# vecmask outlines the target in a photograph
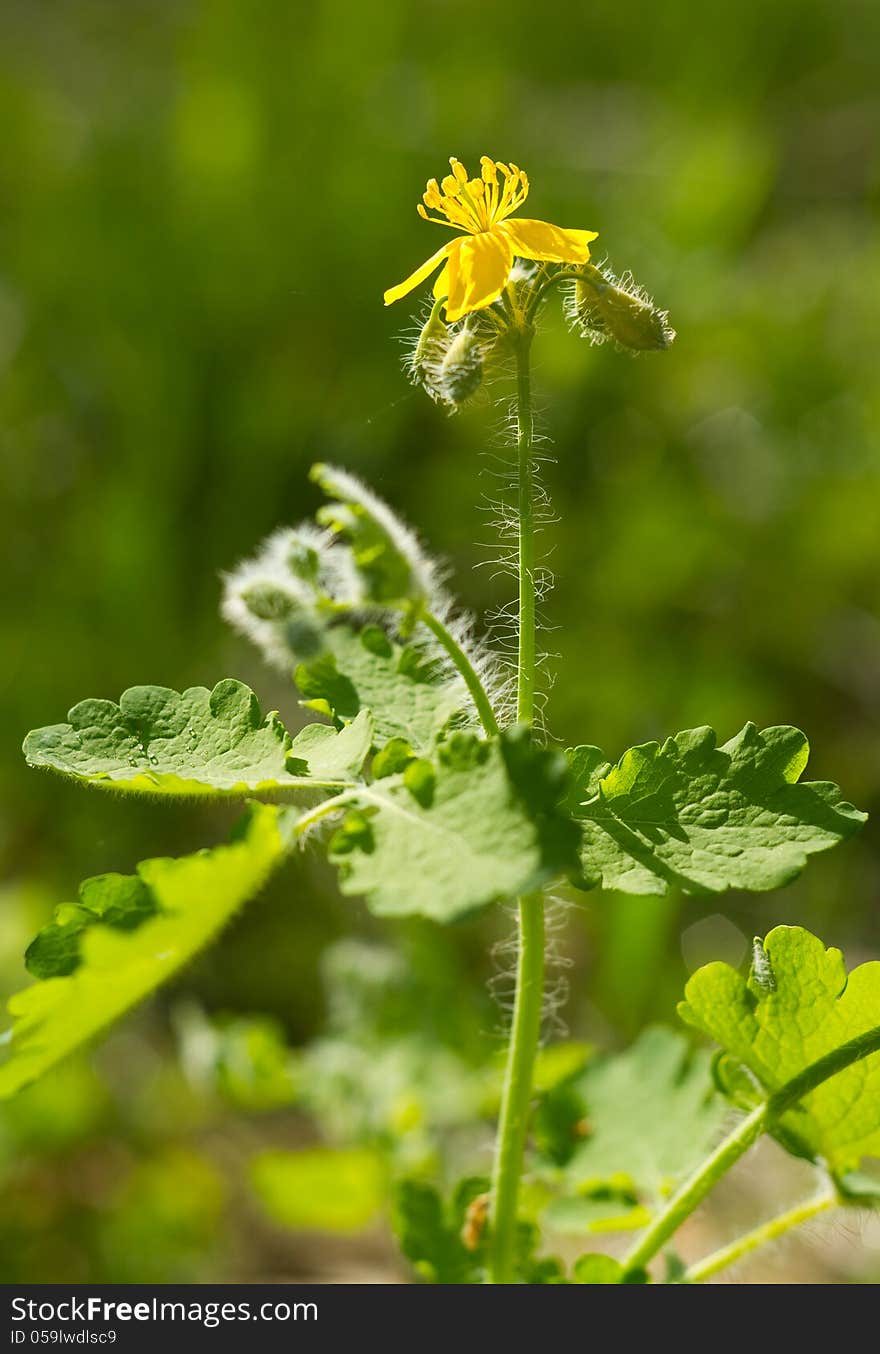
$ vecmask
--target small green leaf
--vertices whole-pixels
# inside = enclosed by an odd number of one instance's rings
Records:
[[[149,889],[140,877],[107,874],[86,880],[79,886],[79,904],[62,904],[56,910],[52,922],[40,931],[25,953],[26,968],[34,977],[43,979],[68,975],[80,965],[80,937],[85,929],[97,922],[124,931],[136,929],[147,917],[155,914],[155,905]]]
[[[556,807],[563,789],[564,763],[555,754],[532,747],[523,731],[510,731],[492,743],[481,742],[474,735],[459,733],[437,747],[435,763],[413,762],[402,776],[389,777],[351,793],[352,810],[330,842],[330,860],[338,866],[343,893],[365,895],[371,910],[380,915],[420,914],[448,923],[490,902],[532,890],[568,867],[574,856],[577,832]]]
[[[562,1041],[541,1047],[536,1054],[532,1080],[534,1094],[545,1094],[554,1090],[564,1083],[569,1081],[584,1069],[594,1053],[594,1047],[587,1043],[575,1041]]]
[[[350,723],[337,730],[326,724],[309,724],[299,732],[293,740],[287,758],[287,769],[292,773],[299,773],[317,782],[326,784],[341,780],[349,780],[359,775],[371,747],[373,738],[373,721],[369,711],[363,708]]]
[[[283,812],[274,806],[253,805],[242,829],[231,843],[178,859],[151,859],[140,864],[137,876],[148,890],[155,915],[148,915],[134,931],[123,931],[95,922],[79,938],[79,964],[69,976],[53,977],[26,988],[8,1002],[15,1023],[0,1039],[8,1056],[0,1064],[0,1099],[15,1093],[98,1033],[181,969],[263,885],[286,851]],[[124,892],[131,882],[125,878],[110,891]]]
[[[738,1103],[758,1103],[826,1054],[880,1025],[880,961],[865,963],[847,974],[842,954],[802,928],[781,926],[770,932],[758,951],[760,959],[747,978],[725,963],[712,963],[697,971],[688,982],[678,1011],[685,1021],[710,1035],[725,1050],[716,1066],[720,1086]],[[768,1130],[791,1152],[822,1162],[838,1176],[857,1170],[864,1157],[880,1157],[880,1053],[874,1053],[840,1071],[808,1094]]]
[[[376,754],[371,765],[371,774],[374,781],[404,771],[415,755],[411,746],[407,740],[399,737],[390,739]]]
[[[24,752],[29,765],[46,768],[107,788],[152,795],[241,796],[280,789],[304,788],[352,776],[361,768],[371,743],[370,717],[366,712],[339,733],[325,724],[305,728],[293,742],[275,712],[263,717],[257,698],[247,686],[227,678],[212,690],[196,686],[181,693],[163,687],[143,686],[124,691],[118,705],[106,700],[83,700],[69,712],[69,723],[36,730],[25,739]]]
[[[838,1193],[842,1201],[858,1207],[880,1210],[880,1178],[875,1167],[874,1172],[853,1171],[845,1172],[837,1177],[836,1182]]]
[[[674,1031],[655,1026],[646,1030],[626,1052],[592,1060],[565,1089],[579,1093],[584,1114],[575,1126],[574,1146],[563,1170],[563,1183],[568,1193],[581,1194],[610,1189],[652,1203],[663,1197],[708,1152],[726,1114],[723,1100],[714,1091],[707,1056]]]
[[[398,1184],[394,1197],[393,1224],[401,1249],[425,1282],[443,1284],[475,1284],[483,1282],[488,1239],[488,1206],[490,1182],[482,1177],[469,1177],[460,1182],[446,1204],[433,1186],[421,1180],[405,1179]],[[559,1282],[560,1268],[556,1260],[537,1260],[534,1255],[537,1238],[536,1228],[527,1223],[519,1223],[515,1243],[515,1266],[522,1283]]]
[[[599,1252],[582,1255],[575,1263],[572,1270],[572,1282],[579,1284],[643,1284],[649,1282],[648,1277],[643,1270],[632,1271],[626,1274],[620,1261]]]
[[[568,1284],[562,1263],[557,1257],[547,1257],[535,1258],[524,1272],[524,1282],[533,1285],[549,1285]]]
[[[485,1255],[485,1243],[474,1249],[466,1248],[461,1238],[468,1206],[489,1188],[488,1180],[465,1181],[459,1188],[457,1197],[447,1211],[437,1190],[429,1184],[419,1180],[405,1179],[397,1187],[394,1199],[393,1225],[400,1247],[424,1281],[441,1284],[473,1284],[481,1282]]]
[[[295,668],[295,679],[307,707],[340,720],[351,720],[365,707],[373,713],[376,741],[380,744],[393,739],[406,741],[416,753],[427,752],[453,721],[463,720],[472,708],[463,681],[445,673],[438,663],[428,662],[417,647],[400,645],[377,626],[370,625],[358,630],[339,624],[328,631],[325,651],[318,657]]]
[[[345,1233],[361,1231],[380,1215],[386,1196],[385,1170],[379,1155],[366,1148],[313,1148],[296,1152],[266,1151],[251,1162],[251,1177],[254,1189],[269,1217],[284,1228]]]
[[[587,887],[600,886],[632,894],[663,893],[672,886],[697,895],[735,889],[762,891],[779,888],[801,873],[810,855],[828,849],[854,833],[866,817],[843,800],[837,787],[829,782],[798,783],[810,751],[805,736],[793,727],[773,727],[760,732],[750,723],[734,738],[719,748],[713,730],[704,727],[679,733],[662,744],[650,743],[631,749],[612,767],[597,748],[577,747],[568,753],[576,784],[569,806],[582,825],[582,883]]]

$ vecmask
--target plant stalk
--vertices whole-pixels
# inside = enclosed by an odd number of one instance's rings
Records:
[[[862,1033],[809,1065],[776,1091],[737,1124],[733,1130],[680,1188],[623,1260],[624,1271],[628,1273],[642,1268],[654,1257],[722,1177],[761,1135],[768,1128],[818,1086],[853,1064],[880,1050],[880,1025]]]
[[[701,1283],[733,1264],[760,1247],[780,1237],[790,1230],[836,1206],[838,1202],[836,1194],[825,1192],[778,1215],[689,1267],[682,1278],[684,1283]]]
[[[518,904],[519,941],[514,1010],[498,1126],[492,1189],[489,1283],[510,1284],[516,1282],[515,1271],[518,1197],[532,1092],[533,1069],[540,1031],[543,996],[545,929],[543,895],[537,892],[520,898]]]
[[[490,1211],[489,1284],[510,1284],[515,1282],[518,1199],[531,1100],[534,1063],[540,1035],[544,977],[545,924],[543,895],[538,891],[518,899],[518,952],[514,1009],[498,1125]],[[517,716],[519,721],[531,726],[534,714],[536,643],[535,546],[533,432],[529,358],[532,333],[528,328],[516,333],[517,389],[519,634],[517,676]]]
[[[444,649],[465,683],[473,701],[485,733],[490,737],[498,734],[499,728],[496,717],[487,693],[477,673],[464,650],[454,637],[448,628],[438,617],[428,610],[422,610],[420,618],[422,622]]]
[[[519,722],[532,725],[534,716],[536,645],[535,527],[535,474],[533,452],[533,419],[531,393],[530,360],[531,333],[519,333],[516,340],[517,386],[516,408],[518,465],[517,478],[518,504],[518,635],[517,686],[517,718]]]
[[[733,1130],[680,1189],[675,1194],[623,1260],[624,1272],[628,1274],[644,1268],[696,1208],[717,1182],[754,1143],[761,1135],[767,1123],[767,1103],[761,1105],[739,1122]]]

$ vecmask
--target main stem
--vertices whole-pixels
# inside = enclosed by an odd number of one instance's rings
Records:
[[[516,1283],[515,1260],[518,1197],[531,1100],[534,1063],[539,1040],[543,997],[545,932],[543,895],[538,891],[518,899],[518,952],[515,1001],[498,1127],[492,1185],[490,1247],[488,1281],[493,1284]],[[518,557],[519,607],[517,683],[517,715],[519,722],[532,725],[534,714],[536,631],[533,428],[529,360],[532,331],[522,329],[516,336],[517,379],[518,521]]]
[[[516,410],[518,465],[517,477],[518,499],[518,649],[517,676],[517,718],[521,723],[532,724],[534,715],[536,645],[536,610],[534,521],[535,477],[533,453],[533,418],[531,396],[530,365],[531,333],[519,333],[516,338],[517,388]]]

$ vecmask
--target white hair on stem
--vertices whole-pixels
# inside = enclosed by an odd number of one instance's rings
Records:
[[[541,1041],[546,1044],[568,1036],[569,1031],[562,1014],[569,997],[568,971],[575,963],[566,953],[565,934],[568,924],[568,915],[574,904],[559,896],[551,894],[545,898],[545,979],[541,1017]],[[491,958],[495,971],[486,984],[489,991],[502,1016],[493,1033],[503,1040],[508,1039],[516,992],[519,937],[515,926],[516,907],[509,903],[501,910],[510,919],[511,929],[508,935],[494,944],[491,950]]]

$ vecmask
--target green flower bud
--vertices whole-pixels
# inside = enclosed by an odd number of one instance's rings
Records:
[[[625,349],[636,351],[662,350],[670,346],[676,335],[668,323],[668,312],[659,310],[646,292],[628,275],[618,280],[609,272],[585,264],[581,276],[575,280],[570,312],[572,318],[583,334],[596,342],[612,339]]]
[[[482,383],[483,371],[482,345],[474,333],[465,327],[454,337],[447,349],[440,366],[437,383],[440,394],[446,402],[455,406],[461,405],[476,392]]]
[[[421,330],[415,346],[410,357],[410,368],[413,379],[419,383],[425,383],[429,375],[442,360],[448,337],[448,328],[439,315],[439,307],[435,307]]]

